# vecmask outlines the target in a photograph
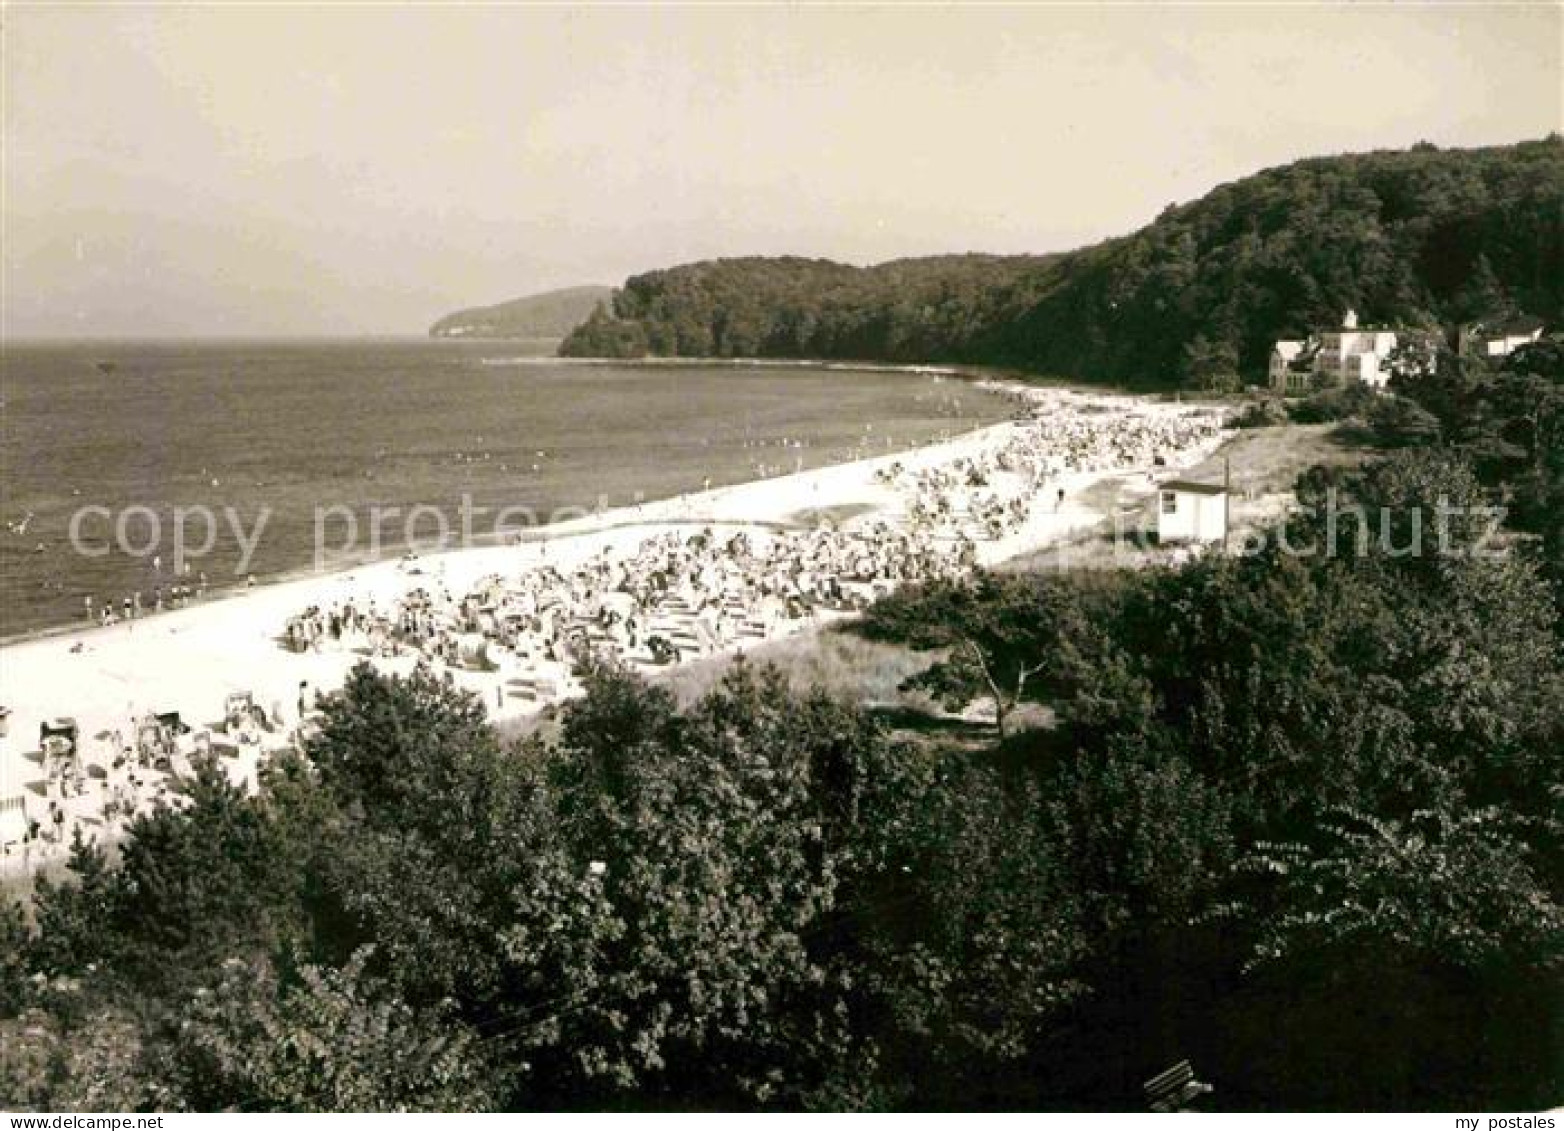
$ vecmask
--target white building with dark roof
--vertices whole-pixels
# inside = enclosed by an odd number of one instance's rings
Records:
[[[1356,312],[1349,308],[1339,329],[1320,334],[1320,348],[1315,360],[1315,372],[1339,384],[1360,383],[1376,389],[1383,387],[1389,380],[1388,356],[1397,345],[1397,334],[1394,330],[1359,326]]]
[[[1501,358],[1507,356],[1516,349],[1539,340],[1544,328],[1543,320],[1531,317],[1519,317],[1505,320],[1479,323],[1462,329],[1458,343],[1458,352],[1464,357]]]
[[[1227,534],[1228,506],[1227,493],[1223,486],[1173,478],[1159,485],[1156,528],[1159,543],[1210,543],[1224,541]]]
[[[1339,328],[1322,332],[1300,343],[1294,340],[1279,340],[1273,349],[1270,367],[1270,383],[1273,390],[1283,395],[1295,396],[1309,392],[1320,385],[1361,384],[1377,390],[1385,387],[1391,375],[1388,358],[1399,342],[1398,331],[1389,328],[1360,326],[1356,312],[1348,309]]]
[[[1276,342],[1270,355],[1268,377],[1271,388],[1285,395],[1298,395],[1307,391],[1311,373],[1308,363],[1310,342],[1301,339],[1293,340],[1284,339]]]

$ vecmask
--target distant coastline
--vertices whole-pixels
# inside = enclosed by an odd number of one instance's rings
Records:
[[[466,341],[500,339],[563,339],[588,318],[600,305],[611,301],[613,289],[602,285],[586,285],[543,292],[488,306],[466,308],[442,317],[430,327],[428,333],[431,338],[457,339]]]

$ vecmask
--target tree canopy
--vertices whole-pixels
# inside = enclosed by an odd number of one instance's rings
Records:
[[[1545,341],[1492,365],[1451,361],[1407,391],[1438,428],[1399,426],[1405,446],[1359,468],[1313,469],[1297,482],[1298,508],[1253,552],[1137,571],[977,576],[901,590],[853,629],[925,657],[915,682],[951,712],[986,702],[1000,724],[895,730],[883,714],[741,660],[692,702],[612,664],[584,664],[585,689],[544,733],[509,743],[486,724],[480,703],[425,667],[399,677],[358,666],[300,749],[276,753],[250,791],[206,759],[114,846],[76,845],[65,879],[39,881],[31,905],[0,907],[0,1093],[11,1107],[57,1110],[310,1110],[1127,1108],[1148,1076],[1189,1057],[1229,1109],[1530,1109],[1564,1094],[1564,818],[1564,647],[1557,581],[1560,351]]]
[[[991,364],[1086,380],[1222,388],[1233,375],[1261,379],[1274,340],[1336,325],[1349,306],[1369,322],[1427,329],[1520,311],[1558,325],[1564,312],[1564,142],[1557,135],[1516,145],[1470,150],[1410,149],[1310,159],[1255,174],[1166,211],[1138,232],[1065,254],[1014,257],[963,255],[901,260],[865,268],[806,258],[755,258],[708,261],[635,275],[560,350],[576,356],[798,357]]]

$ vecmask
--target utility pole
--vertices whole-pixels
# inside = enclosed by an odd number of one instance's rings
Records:
[[[1223,494],[1224,504],[1224,529],[1223,546],[1224,556],[1230,552],[1231,506],[1232,487],[1231,464],[1230,456],[1224,456],[1224,490]]]

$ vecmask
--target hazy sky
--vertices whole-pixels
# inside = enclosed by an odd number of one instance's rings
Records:
[[[7,335],[418,332],[450,309],[583,282],[617,283],[636,271],[712,256],[795,253],[866,262],[938,251],[1055,251],[1128,231],[1219,183],[1302,156],[1433,141],[1442,146],[1507,143],[1561,129],[1561,6],[1440,5],[916,8],[380,6],[74,7],[4,6],[4,331]]]

